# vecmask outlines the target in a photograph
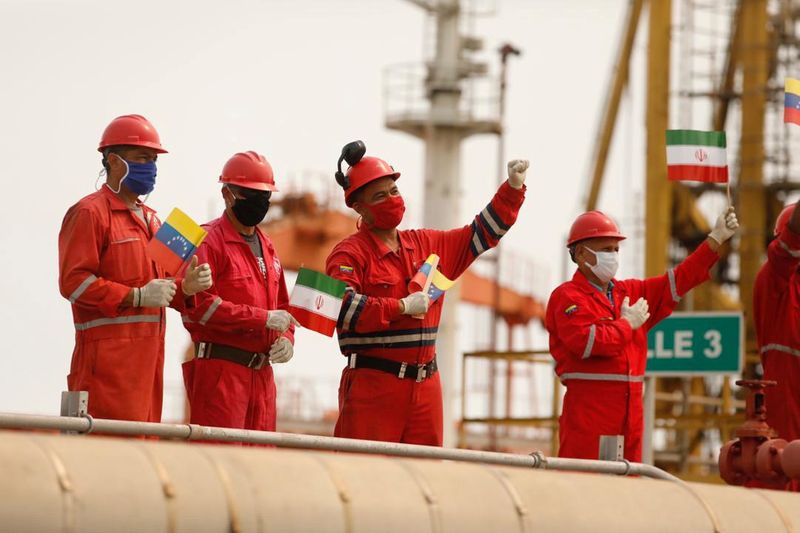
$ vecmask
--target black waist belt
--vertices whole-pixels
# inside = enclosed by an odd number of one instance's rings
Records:
[[[411,379],[420,382],[430,378],[437,372],[438,368],[437,362],[435,358],[430,362],[426,364],[403,363],[380,358],[371,357],[354,353],[352,353],[348,356],[349,362],[349,368],[365,368],[382,371],[392,374],[402,379]]]
[[[220,359],[236,363],[257,370],[269,365],[268,354],[250,352],[222,344],[200,342],[202,343],[195,344],[195,354],[198,359]]]

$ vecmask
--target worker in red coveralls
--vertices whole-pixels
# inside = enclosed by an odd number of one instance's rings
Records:
[[[756,278],[753,297],[753,312],[756,332],[763,368],[764,379],[777,381],[777,386],[766,388],[767,423],[778,432],[778,437],[788,441],[800,439],[800,208],[799,203],[786,207],[778,217],[774,232],[775,238],[768,246],[766,263],[761,268]],[[791,488],[800,491],[800,483],[794,481]]]
[[[184,379],[191,410],[190,423],[212,426],[257,430],[274,431],[276,422],[276,392],[272,364],[288,362],[293,357],[294,328],[295,320],[288,312],[288,296],[282,267],[271,241],[258,226],[267,214],[272,193],[277,191],[272,168],[264,156],[252,151],[235,154],[226,162],[219,179],[226,208],[222,216],[204,226],[209,233],[197,251],[199,259],[209,264],[215,274],[215,287],[197,295],[196,306],[184,312],[184,324],[191,334],[197,357],[183,364]]]
[[[467,226],[447,231],[424,229],[398,231],[405,209],[404,202],[396,183],[400,174],[384,161],[375,157],[363,157],[364,145],[357,141],[346,146],[341,157],[351,165],[345,176],[339,169],[337,180],[344,190],[346,204],[362,216],[359,230],[335,246],[327,260],[326,273],[347,283],[347,289],[337,326],[339,346],[349,362],[341,377],[339,393],[339,414],[334,434],[342,437],[441,446],[443,435],[441,384],[436,362],[435,342],[442,309],[442,297],[431,305],[428,295],[422,292],[408,293],[408,282],[432,252],[440,256],[439,269],[448,278],[457,279],[478,256],[494,246],[515,222],[524,198],[527,161],[515,160],[508,163],[508,181],[502,184],[488,205]]]
[[[70,208],[64,218],[59,236],[59,282],[61,294],[71,302],[76,338],[68,380],[69,391],[89,391],[88,413],[95,417],[160,423],[162,409],[165,324],[165,307],[170,306],[182,310],[193,304],[193,294],[212,286],[211,272],[208,265],[198,265],[195,258],[181,279],[164,279],[165,272],[149,258],[145,247],[161,225],[153,210],[140,201],[140,196],[149,195],[155,188],[157,155],[166,152],[155,129],[149,121],[140,115],[126,115],[115,118],[105,129],[98,149],[101,153],[106,182],[99,190],[83,198]]]
[[[591,211],[580,215],[572,224],[567,245],[571,259],[579,266],[572,279],[554,290],[547,305],[546,326],[550,336],[550,350],[556,364],[555,372],[567,388],[559,423],[560,439],[559,456],[597,460],[601,435],[624,435],[624,458],[637,463],[641,460],[643,421],[642,393],[647,354],[647,332],[657,323],[671,314],[682,297],[690,290],[709,278],[709,270],[719,259],[718,248],[733,236],[739,224],[732,207],[719,216],[708,238],[680,264],[663,275],[643,280],[614,280],[618,265],[619,242],[624,238],[614,221],[600,211]]]

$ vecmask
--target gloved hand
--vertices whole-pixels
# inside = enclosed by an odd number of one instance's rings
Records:
[[[708,236],[713,239],[719,244],[721,245],[732,237],[735,233],[739,226],[738,220],[733,207],[731,206],[724,212],[717,219],[714,227]]]
[[[425,293],[419,291],[410,294],[404,298],[400,299],[401,305],[401,314],[412,315],[422,315],[427,312],[430,304],[430,297]]]
[[[213,283],[212,278],[212,274],[210,266],[206,263],[198,266],[198,260],[197,256],[193,256],[191,263],[187,268],[182,286],[183,293],[187,296],[191,296],[197,293],[205,290],[211,287]]]
[[[648,301],[641,297],[633,306],[629,305],[629,297],[625,297],[621,307],[621,317],[629,322],[633,330],[635,330],[642,326],[650,317]]]
[[[272,345],[269,351],[269,361],[273,364],[288,362],[293,356],[293,346],[290,340],[285,337],[279,337]]]
[[[268,312],[268,316],[266,324],[266,328],[281,332],[285,332],[293,323],[296,327],[300,325],[298,321],[288,312],[284,310],[273,310]]]
[[[510,186],[516,189],[520,189],[523,187],[526,177],[526,173],[529,166],[529,160],[515,160],[508,161],[508,181]]]
[[[135,290],[133,302],[134,307],[165,307],[169,305],[173,298],[177,290],[177,286],[174,280],[168,279],[153,279],[144,286]]]

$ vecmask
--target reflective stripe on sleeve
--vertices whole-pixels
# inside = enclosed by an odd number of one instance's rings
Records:
[[[674,269],[669,269],[667,272],[668,277],[670,286],[671,294],[674,302],[678,302],[681,300],[681,296],[678,293],[676,281],[675,276]]]
[[[348,330],[352,328],[353,324],[353,319],[357,309],[364,306],[366,302],[366,296],[359,294],[355,294],[351,300],[349,304],[348,309],[345,315],[343,322],[343,329]]]
[[[199,321],[199,324],[205,326],[217,309],[222,302],[221,297],[216,297],[211,304],[207,310],[203,315]]]
[[[74,304],[78,299],[92,283],[98,279],[95,275],[91,274],[85,278],[85,279],[73,292],[69,297],[69,301]]]
[[[769,351],[777,351],[800,357],[800,349],[795,349],[788,346],[772,343],[774,344],[768,344],[760,348],[760,353],[765,353]]]
[[[161,315],[131,315],[129,316],[123,316],[119,317],[98,319],[83,323],[78,323],[74,324],[76,331],[83,331],[94,328],[107,325],[112,325],[138,323],[157,323],[161,322]]]
[[[501,220],[490,204],[479,214],[479,218],[488,231],[495,240],[498,240],[505,235],[509,228],[509,226],[505,225]]]
[[[780,246],[788,253],[793,257],[796,258],[800,258],[800,250],[797,250],[790,248],[788,244],[787,244],[781,239],[779,242]]]
[[[573,379],[577,379],[599,381],[626,382],[644,382],[644,376],[637,376],[621,374],[588,373],[578,372],[573,372],[571,373],[564,373],[559,376],[562,381]]]
[[[592,324],[589,331],[588,340],[583,354],[582,359],[588,358],[591,354],[592,349],[595,341],[596,331],[596,325]]]
[[[472,234],[472,238],[470,244],[470,249],[474,257],[476,258],[489,249],[489,247],[484,238],[481,230],[477,223],[474,220],[471,225]]]

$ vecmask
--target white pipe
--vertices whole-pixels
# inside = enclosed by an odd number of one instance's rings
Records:
[[[151,436],[170,439],[235,442],[272,445],[281,447],[322,450],[448,460],[554,470],[588,472],[621,475],[635,475],[673,481],[681,480],[653,466],[625,461],[604,461],[547,457],[538,451],[528,455],[469,450],[320,436],[202,426],[193,424],[167,424],[98,419],[90,417],[68,417],[4,413],[0,413],[0,429],[33,429],[67,431],[85,434],[96,433],[131,436]]]

